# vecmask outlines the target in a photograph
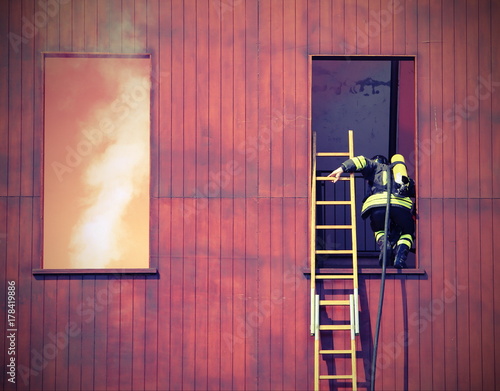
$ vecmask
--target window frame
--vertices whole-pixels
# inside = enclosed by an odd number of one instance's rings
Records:
[[[40,227],[39,233],[40,237],[39,250],[39,256],[34,262],[33,275],[47,275],[102,274],[112,274],[116,275],[127,274],[157,274],[158,270],[157,257],[152,255],[152,233],[156,231],[153,226],[154,222],[151,216],[153,212],[152,203],[153,198],[151,189],[155,178],[153,176],[154,170],[152,165],[153,161],[152,157],[155,152],[153,142],[153,94],[152,55],[149,53],[138,53],[134,54],[120,53],[85,53],[63,52],[41,52],[41,57],[40,66],[38,69],[41,88],[38,91],[38,97],[40,102],[41,133],[41,137],[39,138],[40,148],[39,156],[40,166],[40,181],[41,185],[40,208],[41,212],[39,221]],[[44,225],[43,221],[44,215],[44,183],[45,169],[44,164],[45,146],[45,63],[47,58],[84,58],[149,59],[149,80],[151,81],[149,92],[149,116],[150,120],[149,127],[149,180],[148,189],[149,207],[148,226],[149,230],[148,235],[148,267],[104,268],[44,268],[44,263],[43,259],[44,255]]]
[[[313,103],[313,61],[317,58],[347,61],[396,61],[411,61],[414,65],[413,92],[414,94],[413,99],[414,103],[413,112],[414,119],[413,124],[413,146],[410,155],[413,165],[414,172],[412,176],[415,180],[417,184],[417,195],[414,201],[414,208],[418,211],[418,164],[417,143],[418,139],[417,76],[417,71],[418,67],[416,55],[362,55],[316,54],[311,54],[308,59],[309,79],[309,119],[309,132],[308,137],[309,143],[312,143],[313,135],[312,123]],[[425,274],[425,270],[421,269],[418,254],[418,233],[419,225],[418,218],[415,219],[415,266],[403,269],[386,268],[387,274]],[[380,274],[382,269],[378,267],[371,267],[359,266],[358,270],[360,274]],[[309,149],[311,155],[309,159],[310,169],[310,186],[314,184],[312,169],[312,162],[315,157],[312,154],[312,146]],[[352,268],[346,268],[342,266],[334,268],[336,273],[345,274],[352,272]],[[389,147],[389,153],[397,153],[395,144]],[[397,120],[398,109],[395,116],[391,113],[390,121]],[[356,205],[356,214],[359,215],[361,211],[361,205]],[[309,202],[312,203],[311,193],[311,189],[309,189]],[[392,101],[390,110],[394,109]],[[397,137],[395,139],[397,144]]]

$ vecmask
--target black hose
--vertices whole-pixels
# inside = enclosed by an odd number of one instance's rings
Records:
[[[382,312],[385,287],[385,282],[387,258],[388,235],[390,206],[391,190],[392,186],[391,181],[391,166],[387,165],[387,197],[385,218],[384,227],[383,255],[382,268],[380,292],[376,325],[372,358],[371,367],[370,390],[374,391],[375,384],[376,364],[377,352],[381,318]]]

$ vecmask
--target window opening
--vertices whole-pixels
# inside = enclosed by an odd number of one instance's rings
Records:
[[[44,84],[43,229],[43,270],[88,270],[109,269],[147,270],[150,266],[149,248],[150,184],[150,55],[125,55],[58,53],[43,53]]]
[[[406,158],[409,175],[415,179],[415,133],[415,56],[312,56],[312,88],[311,101],[312,131],[316,133],[318,152],[329,152],[348,151],[347,130],[354,129],[354,141],[355,155],[363,155],[369,158],[378,154],[390,157],[399,152]],[[361,219],[361,205],[368,189],[362,176],[356,176],[356,203],[358,254],[359,266],[378,267],[378,249],[368,220]],[[318,248],[341,249],[351,246],[350,232],[335,230],[318,230],[317,239]],[[328,199],[345,200],[349,198],[347,182],[318,181],[317,186],[318,199]],[[348,207],[340,208],[318,207],[317,212],[317,224],[349,224],[350,216]],[[342,163],[342,158],[337,162],[319,157],[317,161],[317,176],[327,175]],[[321,255],[318,260],[325,267],[343,266],[349,262],[341,256]],[[415,254],[410,254],[407,264],[410,269],[416,267]]]

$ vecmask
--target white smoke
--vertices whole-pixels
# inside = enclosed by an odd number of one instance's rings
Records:
[[[70,252],[72,268],[97,268],[116,267],[133,244],[134,238],[127,233],[131,223],[126,220],[126,216],[130,211],[132,201],[143,192],[149,193],[149,149],[150,145],[149,128],[149,111],[150,107],[149,92],[149,82],[145,82],[144,77],[132,77],[128,76],[126,81],[122,83],[120,96],[108,106],[99,109],[93,120],[97,123],[105,117],[114,126],[96,138],[101,142],[94,146],[94,151],[82,173],[82,181],[85,187],[80,206],[82,210],[79,220],[73,228],[70,243]],[[145,259],[140,267],[146,266],[149,259]],[[148,227],[142,227],[146,230],[145,235],[149,235]]]

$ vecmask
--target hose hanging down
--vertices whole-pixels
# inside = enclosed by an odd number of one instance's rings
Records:
[[[391,165],[387,165],[387,198],[384,228],[383,255],[382,267],[381,282],[379,300],[374,343],[371,367],[370,390],[374,391],[375,384],[376,364],[378,341],[380,326],[383,304],[387,260],[387,255],[389,219],[391,195],[392,184],[391,181]]]

